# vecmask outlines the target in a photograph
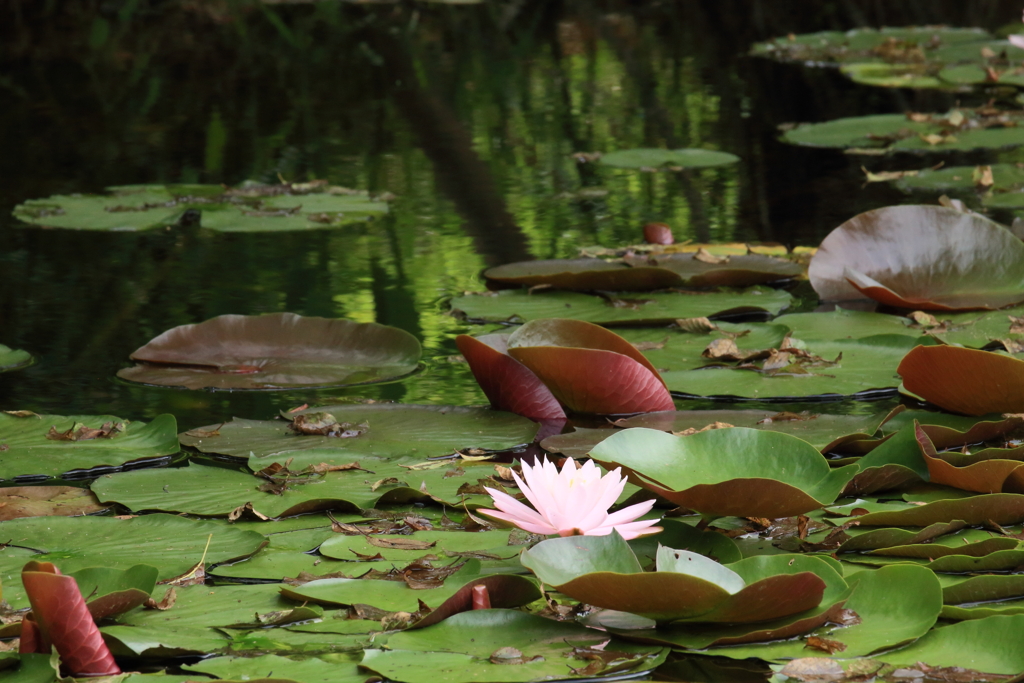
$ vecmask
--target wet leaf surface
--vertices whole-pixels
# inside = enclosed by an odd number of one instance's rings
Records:
[[[1024,301],[1024,244],[1004,227],[983,217],[938,206],[911,206],[879,208],[860,214],[839,226],[826,237],[810,265],[809,278],[819,296],[827,302],[869,298],[891,306],[913,309],[944,310],[996,309]]]
[[[258,316],[224,315],[196,324],[185,325],[170,329],[132,353],[131,357],[138,365],[118,371],[119,378],[143,384],[201,389],[278,389],[308,386],[340,386],[382,381],[408,374],[416,369],[421,353],[420,343],[411,335],[400,329],[374,323],[355,323],[349,320],[299,316],[291,313],[276,313]]]

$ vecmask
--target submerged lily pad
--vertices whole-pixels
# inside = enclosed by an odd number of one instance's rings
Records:
[[[944,207],[907,205],[885,207],[860,214],[842,224],[828,235],[811,261],[809,275],[813,288],[824,301],[838,301],[869,298],[887,305],[912,309],[945,310],[997,309],[1024,301],[1024,243],[1003,226],[978,215]]]
[[[0,343],[0,372],[5,372],[19,369],[27,367],[33,363],[33,357],[26,351],[10,348]]]
[[[411,373],[416,369],[421,353],[420,344],[412,335],[400,329],[375,323],[356,323],[347,320],[300,316],[292,313],[277,313],[258,316],[224,315],[196,324],[183,325],[166,331],[135,351],[130,357],[139,365],[119,370],[118,377],[143,384],[201,389],[276,389],[315,386],[342,386],[383,381]]]
[[[59,195],[43,199],[29,200],[15,207],[13,215],[23,221],[40,227],[119,231],[137,231],[172,226],[195,226],[228,232],[272,232],[319,229],[334,227],[388,212],[387,203],[371,200],[366,193],[329,186],[324,182],[304,183],[289,183],[278,185],[249,184],[225,191],[221,185],[137,185],[110,187],[107,195]]]
[[[799,515],[832,503],[859,468],[855,465],[832,469],[824,457],[810,444],[787,434],[740,428],[712,430],[681,438],[655,429],[626,429],[614,434],[591,450],[592,457],[608,469],[621,466],[632,482],[650,490],[682,507],[695,510],[705,515],[776,518]]]
[[[44,516],[73,516],[96,513],[105,509],[90,490],[71,486],[20,486],[0,488],[0,522],[18,518]]]
[[[126,464],[152,460],[178,453],[180,448],[176,434],[176,421],[172,415],[161,415],[149,423],[131,422],[112,416],[62,416],[29,414],[25,416],[0,412],[0,479],[34,476],[54,477],[66,473],[100,467],[119,467]]]
[[[251,468],[259,470],[277,460],[282,463],[292,457],[292,470],[318,463],[343,464],[364,456],[382,458],[405,456],[420,458],[450,454],[455,450],[473,447],[483,449],[504,449],[531,442],[537,431],[537,424],[517,415],[481,408],[395,404],[320,406],[293,413],[289,417],[315,413],[330,413],[339,423],[366,424],[368,429],[350,438],[298,433],[284,420],[248,420],[237,418],[223,425],[212,425],[180,434],[181,443],[207,453],[215,453],[249,459]]]
[[[651,169],[701,168],[726,165],[738,162],[740,158],[735,155],[725,152],[701,149],[679,149],[673,150],[649,148],[639,148],[637,149],[618,150],[606,153],[600,159],[601,164],[618,168]]]
[[[518,290],[508,290],[483,294],[469,294],[453,298],[450,303],[452,310],[473,321],[492,322],[522,322],[543,318],[570,318],[608,326],[619,324],[669,324],[677,319],[704,317],[714,318],[734,314],[777,314],[792,303],[792,297],[787,291],[764,288],[752,288],[743,292],[657,293],[621,297],[617,296],[602,297],[580,293],[556,291],[539,291],[531,294]]]

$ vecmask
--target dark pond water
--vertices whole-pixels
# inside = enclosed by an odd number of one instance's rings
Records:
[[[871,113],[942,109],[956,103],[952,94],[857,87],[832,71],[746,58],[751,43],[792,32],[878,25],[937,23],[995,28],[1019,18],[1018,2],[835,2],[729,0],[674,2],[494,2],[482,5],[209,2],[140,0],[71,3],[11,0],[0,11],[0,319],[0,343],[32,351],[40,361],[28,370],[0,375],[0,408],[64,414],[107,413],[138,420],[171,411],[184,429],[237,416],[264,418],[283,407],[350,397],[425,403],[479,404],[484,401],[465,365],[447,361],[455,351],[452,338],[468,326],[445,314],[445,297],[482,287],[477,274],[486,266],[522,259],[572,256],[580,246],[634,244],[645,221],[671,223],[677,238],[704,241],[769,241],[812,246],[838,224],[862,210],[911,200],[883,183],[863,187],[862,158],[777,143],[777,124]],[[255,314],[277,311],[375,321],[407,329],[424,342],[424,370],[403,382],[330,391],[281,393],[205,393],[135,387],[112,379],[134,349],[165,329],[227,313]],[[10,217],[12,207],[26,199],[134,183],[275,181],[279,177],[297,181],[315,178],[396,196],[388,216],[371,222],[300,234],[103,233],[32,229]],[[740,155],[742,163],[722,170],[652,174],[602,168],[573,160],[573,153],[637,147],[712,147]],[[861,404],[827,406],[830,411],[876,410]],[[871,159],[872,168],[900,167],[900,162]],[[973,163],[988,157],[967,155],[946,162]]]

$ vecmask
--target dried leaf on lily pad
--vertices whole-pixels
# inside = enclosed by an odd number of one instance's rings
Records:
[[[826,237],[809,265],[809,277],[815,290],[824,301],[840,301],[869,298],[890,306],[926,310],[947,310],[996,309],[1024,301],[1024,243],[1003,226],[981,216],[939,206],[904,205],[879,208],[860,214],[839,226]]]
[[[290,468],[294,470],[321,463],[344,464],[365,456],[382,457],[410,456],[415,457],[439,456],[470,447],[500,450],[531,442],[537,432],[537,424],[521,416],[489,409],[457,406],[377,403],[314,407],[292,415],[314,412],[328,412],[339,421],[355,424],[367,423],[370,429],[354,439],[296,433],[283,420],[249,420],[237,418],[221,426],[217,437],[203,438],[180,434],[181,443],[201,451],[249,459],[252,469],[257,471],[272,463],[293,459]]]
[[[581,602],[608,609],[633,613],[663,624],[674,622],[711,623],[753,623],[773,620],[817,608],[827,590],[840,593],[848,588],[830,564],[816,558],[800,556],[761,556],[723,565],[703,556],[667,548],[659,548],[656,572],[643,572],[637,559],[621,536],[615,533],[605,536],[583,536],[549,539],[524,552],[522,562],[544,583]]]
[[[226,232],[272,232],[309,230],[335,227],[388,212],[388,204],[370,199],[367,193],[329,185],[325,180],[308,183],[285,183],[273,185],[250,183],[228,190],[220,185],[136,185],[109,187],[107,195],[60,195],[27,201],[14,208],[13,215],[20,220],[42,227],[114,231],[139,231],[172,226],[196,226]]]
[[[599,326],[579,320],[553,318],[529,322],[515,331],[508,339],[508,353],[535,373],[558,400],[572,412],[596,414],[624,414],[674,409],[673,401],[656,369],[634,346],[619,336]]]
[[[420,343],[411,335],[400,329],[374,323],[356,323],[348,320],[301,316],[291,313],[276,313],[258,316],[224,315],[200,323],[178,326],[165,332],[134,352],[131,357],[138,365],[118,371],[119,378],[143,384],[201,389],[276,389],[312,386],[340,386],[382,381],[408,374],[416,369],[421,353]]]
[[[458,335],[455,340],[460,353],[464,356],[477,382],[495,409],[504,410],[535,420],[557,420],[565,418],[565,413],[549,388],[527,367],[507,353],[507,336],[498,334],[479,336]]]
[[[26,351],[10,348],[0,343],[0,373],[19,369],[27,367],[33,363],[33,357]]]
[[[0,488],[0,522],[25,517],[50,516],[75,516],[103,511],[106,506],[99,504],[97,498],[89,489],[67,486],[25,486]]]
[[[0,453],[0,479],[34,475],[52,477],[78,470],[86,470],[100,466],[119,467],[125,464],[159,459],[178,453],[180,448],[176,434],[176,421],[172,415],[160,415],[148,423],[126,421],[114,416],[67,416],[45,415],[26,418],[0,411],[0,441],[5,447]],[[48,435],[71,432],[73,436],[84,430],[102,430],[105,424],[119,424],[124,426],[123,431],[107,430],[107,437],[69,440],[55,440]]]
[[[833,469],[817,449],[805,441],[787,434],[744,428],[711,430],[683,437],[651,429],[635,428],[615,433],[590,450],[592,457],[608,469],[622,467],[631,482],[650,490],[684,508],[695,510],[706,516],[728,516],[778,518],[799,515],[832,503],[858,470],[857,464]]]
[[[990,413],[1024,413],[1024,361],[1003,354],[951,346],[920,346],[911,350],[899,365],[898,372],[902,377],[905,390],[948,411],[978,416]]]

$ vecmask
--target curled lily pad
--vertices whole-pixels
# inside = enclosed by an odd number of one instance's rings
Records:
[[[479,337],[460,335],[456,338],[456,345],[469,365],[477,382],[496,410],[504,410],[535,420],[557,420],[565,418],[565,414],[551,390],[527,367],[507,353],[507,335],[493,334]]]
[[[658,430],[636,428],[617,432],[591,450],[592,457],[607,468],[622,467],[632,481],[683,507],[695,510],[705,515],[777,518],[802,514],[832,503],[859,468],[854,464],[832,470],[825,459],[811,444],[786,434],[741,428],[711,430],[681,438]]]
[[[909,526],[924,527],[941,522],[960,521],[972,525],[980,525],[992,522],[1005,526],[1016,524],[1024,520],[1024,495],[1004,493],[997,493],[950,500],[942,500],[900,510],[871,512],[856,518],[861,526]]]
[[[1024,413],[1024,361],[1001,354],[952,346],[916,347],[901,361],[898,371],[903,378],[903,387],[908,391],[946,410],[971,415],[982,415],[990,413]]]
[[[812,285],[823,300],[834,301],[869,298],[887,305],[912,309],[947,310],[996,309],[1024,301],[1024,244],[1003,226],[978,215],[938,206],[920,206],[907,205],[880,208],[860,214],[836,228],[824,240],[811,262],[809,274]]]
[[[135,351],[130,357],[139,365],[118,371],[119,378],[138,383],[194,389],[277,389],[311,386],[338,386],[383,381],[415,371],[421,352],[420,344],[412,335],[400,329],[374,323],[356,323],[347,320],[300,316],[292,313],[276,313],[259,316],[224,315],[199,323],[172,328]]]
[[[178,453],[180,449],[176,434],[176,421],[172,415],[161,415],[149,423],[127,421],[113,416],[57,416],[0,412],[0,468],[0,479],[34,475],[52,477],[71,472],[99,467],[119,467],[125,464],[154,460]]]
[[[967,456],[959,457],[938,453],[932,441],[920,426],[916,426],[916,438],[929,471],[931,482],[961,489],[983,493],[1024,493],[1024,459],[1018,449],[991,449],[984,459]],[[1017,460],[1006,457],[1016,450]],[[999,450],[1005,451],[1000,455]]]
[[[608,609],[633,613],[663,624],[675,622],[724,623],[753,623],[781,618],[818,607],[830,583],[846,588],[832,567],[816,558],[767,556],[745,559],[726,566],[697,554],[665,548],[659,548],[656,572],[642,572],[638,561],[618,533],[607,536],[583,536],[549,539],[524,552],[522,562],[545,583],[581,602]]]
[[[278,185],[247,184],[228,190],[219,185],[137,185],[110,187],[107,195],[61,195],[25,202],[14,208],[13,215],[23,221],[40,227],[117,231],[138,231],[170,226],[197,226],[227,232],[268,232],[306,230],[334,227],[388,212],[387,204],[371,200],[366,193],[331,186],[321,180],[310,183],[286,183]]]
[[[612,332],[594,324],[572,319],[533,320],[518,329],[508,338],[508,353],[532,371],[564,406],[574,412],[596,414],[624,414],[667,410],[674,407],[673,401],[656,369],[633,345]]]
[[[600,159],[601,164],[618,168],[649,169],[669,168],[674,170],[678,168],[700,168],[726,165],[738,162],[740,158],[730,153],[701,149],[680,149],[674,150],[646,148],[619,150],[606,153]]]
[[[463,295],[452,299],[450,303],[453,312],[473,321],[494,322],[522,322],[544,318],[571,318],[608,326],[620,324],[659,323],[669,324],[680,318],[715,317],[743,314],[777,314],[791,304],[793,298],[787,291],[764,288],[752,288],[743,292],[654,293],[637,296],[598,296],[574,292],[552,291],[539,291],[531,294],[518,290]]]
[[[0,343],[0,372],[5,372],[19,369],[27,367],[33,363],[33,357],[26,351],[10,348]]]

